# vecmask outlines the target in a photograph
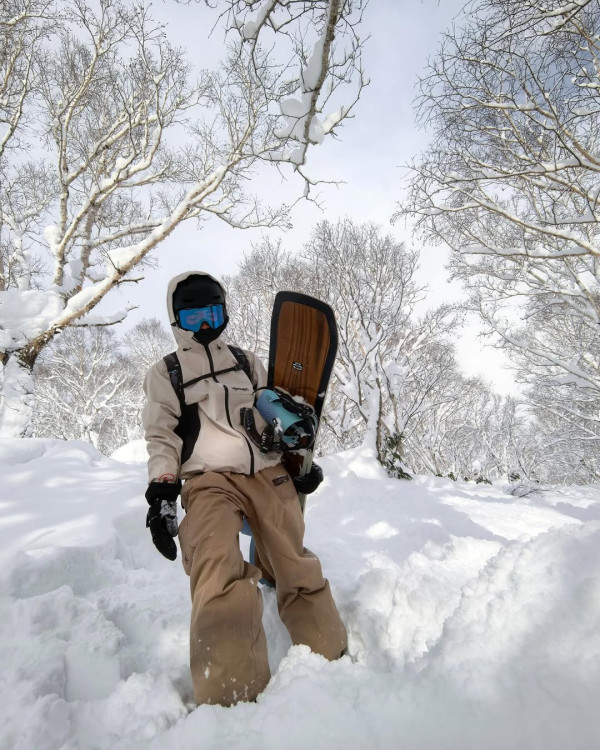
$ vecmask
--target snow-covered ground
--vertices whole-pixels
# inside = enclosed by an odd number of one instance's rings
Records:
[[[307,504],[307,545],[319,554],[350,635],[350,656],[331,664],[303,647],[292,647],[277,615],[273,590],[263,591],[273,679],[256,704],[193,708],[188,662],[189,584],[179,562],[169,563],[154,550],[145,526],[143,451],[135,444],[109,460],[82,442],[0,440],[0,750],[230,750],[445,749],[593,750],[600,747],[600,487],[566,488],[520,499],[504,494],[501,486],[480,486],[424,476],[411,482],[389,479],[368,453],[357,451],[321,459],[327,480]]]

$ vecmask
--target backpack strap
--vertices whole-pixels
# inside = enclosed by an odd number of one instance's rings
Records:
[[[170,381],[181,405],[182,415],[185,405],[185,400],[183,378],[181,366],[176,352],[173,352],[166,355],[163,359],[166,365]]]
[[[241,368],[245,373],[252,384],[252,372],[249,360],[247,355],[244,350],[236,346],[232,345],[228,345],[228,347],[236,359]]]
[[[245,352],[241,348],[231,345],[227,345],[237,362],[236,366],[214,373],[205,374],[184,384],[181,365],[176,352],[169,353],[163,359],[167,367],[169,379],[180,403],[181,415],[175,432],[183,441],[181,460],[181,464],[188,460],[192,452],[200,430],[200,420],[197,408],[194,404],[187,405],[185,401],[185,387],[211,376],[242,369],[252,384],[252,373],[249,360]],[[263,451],[266,446],[263,440]]]
[[[163,358],[166,365],[170,381],[180,403],[181,414],[178,421],[178,424],[174,431],[182,441],[181,462],[182,466],[190,457],[199,434],[200,428],[200,419],[197,408],[193,405],[186,405],[185,398],[183,376],[179,359],[176,352],[172,352]]]
[[[185,406],[185,388],[207,378],[224,373],[241,369],[244,371],[250,381],[252,382],[252,372],[249,360],[245,352],[240,348],[229,344],[228,347],[236,359],[237,365],[233,367],[213,373],[208,373],[184,383],[182,370],[180,362],[176,352],[169,353],[163,359],[167,367],[169,378],[181,405],[182,409],[182,414]]]
[[[182,384],[182,392],[188,387],[201,381],[231,372],[243,370],[252,384],[252,374],[250,364],[248,358],[243,350],[237,347],[231,345],[227,345],[231,352],[237,360],[236,365],[214,372],[209,372],[192,379]]]

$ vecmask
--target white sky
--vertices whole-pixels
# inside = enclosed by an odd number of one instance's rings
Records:
[[[416,130],[412,106],[417,78],[436,49],[440,35],[460,12],[464,0],[372,0],[366,9],[362,37],[371,34],[364,51],[364,68],[371,81],[356,108],[355,117],[339,129],[339,140],[326,139],[324,145],[313,148],[309,158],[309,173],[327,180],[341,180],[343,184],[322,186],[319,192],[324,210],[304,201],[293,212],[293,228],[284,233],[271,229],[272,236],[283,236],[285,248],[295,251],[306,241],[314,224],[324,218],[335,220],[348,216],[359,222],[372,220],[381,224],[398,239],[412,240],[403,225],[391,226],[390,220],[401,193],[406,170],[402,167],[427,145],[427,133]],[[212,217],[199,229],[194,222],[183,223],[158,249],[159,268],[147,270],[143,284],[126,286],[120,298],[140,306],[128,316],[127,324],[132,325],[147,317],[157,317],[167,324],[164,300],[167,282],[173,275],[191,269],[204,270],[217,276],[236,272],[240,258],[266,230],[236,230]],[[153,6],[153,15],[169,23],[168,34],[171,41],[184,47],[195,66],[213,65],[223,49],[221,32],[217,29],[208,39],[209,25],[215,17],[194,4],[182,6],[171,1]],[[490,378],[500,391],[508,392],[513,388],[511,375],[503,368],[504,357],[487,346],[483,351],[477,340],[475,325],[463,332],[458,349],[459,359],[467,374],[482,374]],[[430,287],[430,304],[461,298],[460,288],[448,282],[444,266],[448,254],[441,248],[421,248],[421,267],[418,280]],[[281,184],[279,175],[274,172],[270,189],[278,191],[302,190],[301,182],[287,175],[289,185]],[[207,19],[205,28],[198,27],[198,20],[203,14]],[[115,300],[112,294],[107,305],[114,309]]]

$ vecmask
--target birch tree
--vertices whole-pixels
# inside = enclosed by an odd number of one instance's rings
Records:
[[[470,6],[463,26],[448,34],[422,81],[418,112],[421,122],[434,130],[431,148],[414,166],[410,190],[397,215],[410,215],[428,240],[445,242],[455,251],[450,270],[471,292],[470,307],[481,314],[486,332],[515,360],[520,381],[529,384],[542,383],[547,395],[554,390],[573,399],[569,418],[578,419],[581,430],[596,420],[600,378],[600,171],[600,44],[600,9],[597,1],[579,0],[573,3],[487,0]]]
[[[270,317],[277,291],[284,290],[306,291],[307,286],[302,281],[303,272],[302,263],[285,250],[281,241],[275,241],[266,235],[261,241],[255,244],[250,252],[244,255],[235,275],[226,276],[223,280],[227,290],[227,307],[230,320],[225,335],[233,338],[236,344],[252,351],[266,363],[268,359],[270,339]]]
[[[108,454],[133,437],[131,427],[139,427],[132,417],[136,413],[135,392],[136,379],[119,349],[114,333],[105,327],[68,329],[50,346],[46,347],[36,363],[36,394],[40,402],[35,415],[34,428],[36,436],[88,441],[101,451]]]
[[[346,219],[334,225],[325,221],[318,225],[303,252],[309,266],[319,270],[310,281],[315,294],[329,301],[336,313],[339,330],[338,359],[333,378],[346,399],[342,410],[330,415],[329,427],[339,434],[348,432],[360,435],[380,459],[384,459],[387,438],[404,438],[411,423],[429,404],[444,376],[442,339],[456,327],[457,319],[451,306],[442,306],[419,317],[414,310],[425,292],[414,280],[419,254],[403,246],[371,224],[358,225]]]
[[[0,349],[2,368],[0,434],[30,436],[33,404],[32,370],[38,355],[57,333],[70,326],[108,325],[124,320],[128,309],[99,314],[94,309],[112,289],[140,280],[140,271],[150,255],[182,221],[215,216],[235,227],[288,225],[290,205],[264,204],[251,192],[251,177],[263,166],[298,173],[298,196],[309,196],[314,179],[306,168],[309,150],[328,139],[351,113],[365,83],[360,64],[360,40],[357,35],[362,3],[327,0],[295,4],[282,0],[218,3],[216,12],[227,17],[227,55],[220,68],[204,71],[193,81],[184,53],[170,44],[163,29],[142,5],[110,0],[45,3],[35,0],[16,0],[3,6],[0,27],[5,35],[19,27],[24,12],[30,35],[35,35],[40,16],[52,21],[43,33],[52,35],[48,44],[36,43],[12,67],[5,46],[2,61],[10,107],[2,114],[0,142],[7,141],[0,159],[0,246],[4,260],[0,280]],[[185,132],[189,137],[186,147],[175,146]]]
[[[311,294],[329,303],[335,312],[339,331],[338,356],[324,413],[320,441],[329,450],[339,450],[366,442],[383,461],[389,437],[406,438],[412,424],[440,396],[449,363],[453,357],[450,345],[441,341],[456,327],[457,317],[453,309],[443,306],[419,318],[414,310],[424,293],[414,280],[419,254],[406,248],[372,224],[358,224],[345,219],[334,224],[325,220],[318,224],[301,252],[294,255],[267,239],[257,245],[245,259],[237,275],[226,281],[233,305],[228,334],[265,358],[268,351],[268,319],[276,292],[283,288]]]

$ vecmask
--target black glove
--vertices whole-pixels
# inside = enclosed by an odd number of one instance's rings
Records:
[[[323,472],[319,464],[313,463],[308,473],[303,476],[294,477],[293,482],[298,493],[306,495],[313,493],[316,490],[323,480]]]
[[[151,481],[148,487],[145,496],[150,506],[146,517],[146,527],[150,529],[153,543],[159,552],[168,559],[174,561],[177,556],[177,547],[173,539],[178,534],[177,509],[177,499],[181,489],[181,482],[173,482]]]

